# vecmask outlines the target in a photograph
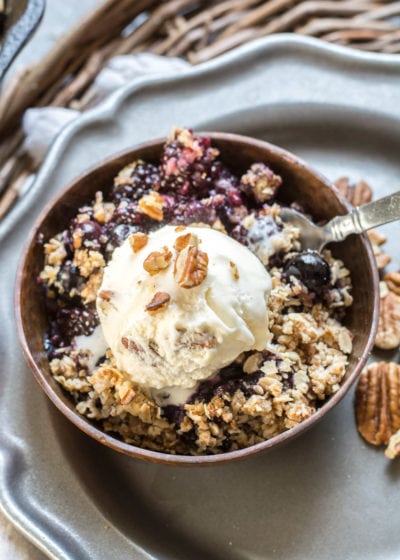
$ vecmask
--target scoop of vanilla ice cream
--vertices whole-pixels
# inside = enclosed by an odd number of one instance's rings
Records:
[[[267,299],[272,286],[270,276],[258,258],[245,247],[227,235],[207,227],[185,227],[165,226],[145,236],[134,250],[132,239],[128,239],[114,251],[112,258],[105,270],[101,287],[98,293],[97,307],[105,338],[114,355],[118,367],[129,375],[133,381],[154,389],[175,388],[191,389],[200,380],[210,377],[223,367],[233,362],[240,353],[253,349],[262,350],[269,341]],[[180,246],[189,238],[191,246],[197,246],[207,264],[198,277],[192,266],[188,284],[181,276],[185,273],[184,264],[190,267]],[[182,287],[190,284],[191,274],[199,284],[193,287]],[[181,261],[177,262],[177,256],[181,254]],[[158,262],[160,253],[162,263]]]

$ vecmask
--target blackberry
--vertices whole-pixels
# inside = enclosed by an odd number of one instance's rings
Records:
[[[143,226],[148,219],[145,214],[144,214],[138,210],[138,204],[135,200],[126,204],[120,205],[114,212],[111,218],[110,222],[116,224],[131,225],[129,226],[139,225]]]
[[[183,134],[178,129],[173,139],[165,144],[162,155],[160,168],[161,182],[161,189],[165,191],[174,191],[183,196],[187,196],[192,195],[200,197],[207,194],[213,182],[213,177],[211,172],[212,166],[219,151],[211,147],[211,143],[209,138],[195,138],[188,130]]]
[[[118,203],[124,200],[138,200],[147,193],[152,190],[159,190],[160,186],[160,176],[158,168],[152,164],[139,161],[127,167],[118,175],[117,182],[111,193],[111,197],[112,201]]]
[[[182,221],[184,224],[197,223],[202,223],[211,224],[217,219],[217,215],[214,208],[205,204],[204,202],[195,200],[188,203],[184,208],[182,214]]]
[[[288,260],[285,264],[284,273],[287,278],[294,277],[296,278],[311,291],[317,292],[321,290],[329,284],[331,277],[331,273],[329,265],[325,259],[316,251],[307,250],[299,253]]]
[[[238,177],[231,172],[220,160],[215,160],[211,166],[210,171],[210,176],[212,180],[212,185],[217,193],[224,193],[231,189],[239,189],[240,185],[240,181]]]
[[[84,335],[89,336],[94,330],[99,323],[99,320],[95,309],[75,307],[70,308],[62,308],[58,310],[56,319],[61,333],[67,340],[71,341],[75,336]]]

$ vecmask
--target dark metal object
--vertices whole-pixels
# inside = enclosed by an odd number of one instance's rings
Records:
[[[45,0],[10,0],[6,7],[6,15],[2,30],[0,33],[0,81],[11,63],[37,27],[43,15],[45,6]]]

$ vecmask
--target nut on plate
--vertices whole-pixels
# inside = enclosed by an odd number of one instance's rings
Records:
[[[355,397],[355,411],[358,430],[364,439],[369,443],[378,446],[388,444],[390,439],[400,428],[400,367],[397,363],[377,362],[364,369],[358,382]]]
[[[377,332],[375,340],[375,346],[384,350],[394,349],[400,345],[400,295],[398,295],[389,289],[388,289],[381,292],[379,316]],[[388,284],[382,282],[381,284],[386,287],[389,288]]]
[[[371,202],[372,198],[372,190],[369,184],[363,180],[361,180],[355,183],[351,183],[349,177],[341,177],[334,182],[336,187],[347,200],[353,207],[357,207],[367,203]]]
[[[392,437],[391,435],[387,449],[385,451],[386,458],[393,459],[397,457],[400,456],[400,430],[398,430]]]
[[[374,255],[376,260],[377,266],[379,270],[383,270],[391,261],[391,256],[384,252],[381,247],[387,240],[386,236],[380,233],[375,230],[368,230],[367,234],[371,243]]]
[[[389,290],[394,293],[400,296],[400,272],[389,272],[384,275],[383,280],[386,284]]]

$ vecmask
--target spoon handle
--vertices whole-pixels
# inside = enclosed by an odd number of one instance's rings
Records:
[[[336,217],[329,221],[324,227],[325,232],[332,241],[340,241],[344,239],[349,235],[355,233],[359,234],[372,228],[400,219],[400,190],[398,192],[363,206],[356,208],[348,214]]]

